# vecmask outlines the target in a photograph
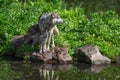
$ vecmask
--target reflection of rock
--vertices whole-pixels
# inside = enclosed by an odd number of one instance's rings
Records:
[[[63,64],[66,63],[71,63],[72,61],[72,59],[68,53],[68,49],[67,48],[63,48],[60,47],[56,48],[55,48],[50,51],[45,52],[44,54],[36,53],[35,52],[31,54],[31,60],[34,61],[44,61],[46,63],[52,63],[50,64],[59,63]]]
[[[62,71],[69,70],[72,66],[72,64],[61,64],[57,65],[47,64],[44,64],[40,65],[39,69],[54,70],[55,71]]]
[[[84,64],[77,64],[77,68],[82,71],[84,71],[94,73],[98,73],[108,67],[110,65],[96,65]]]
[[[94,64],[108,64],[112,61],[110,59],[102,55],[99,51],[99,50],[98,46],[84,45],[86,46],[84,46],[80,48],[75,51],[75,54],[78,59],[79,62],[89,63]]]

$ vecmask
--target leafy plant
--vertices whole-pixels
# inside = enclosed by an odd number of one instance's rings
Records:
[[[78,7],[72,7],[68,9],[67,10],[66,4],[61,0],[60,1],[56,0],[48,1],[50,0],[30,0],[24,5],[23,5],[18,1],[20,0],[0,0],[0,8],[1,6],[0,13],[0,46],[0,55],[8,54],[12,54],[12,51],[10,51],[10,45],[9,43],[14,36],[17,35],[24,35],[30,26],[37,23],[38,22],[38,18],[42,13],[49,12],[56,12],[64,19],[65,23],[63,24],[58,25],[58,27],[60,31],[60,35],[59,37],[55,36],[55,42],[57,46],[64,46],[64,42],[67,42],[69,45],[69,52],[71,56],[73,54],[75,49],[81,47],[81,46],[86,44],[97,45],[100,47],[100,51],[105,55],[106,55],[111,58],[113,58],[116,56],[120,56],[120,20],[118,16],[115,12],[110,10],[111,11],[102,12],[102,11],[91,14],[91,19],[88,19],[86,15],[85,14],[83,9]],[[23,48],[22,50],[28,51],[32,50],[28,47]]]

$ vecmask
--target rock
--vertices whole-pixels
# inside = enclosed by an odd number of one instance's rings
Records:
[[[68,49],[66,48],[59,48],[55,49],[55,51],[56,55],[57,53],[58,61],[61,63],[71,63],[72,61],[72,59],[68,53]]]
[[[24,45],[25,38],[24,35],[18,35],[14,36],[14,37],[11,41],[11,45],[13,49],[14,53],[14,55],[13,56],[18,58],[22,58],[26,55],[31,53],[28,52],[24,52],[26,51],[22,52],[24,51],[20,52],[21,48],[22,50],[22,45]],[[32,42],[32,40],[31,40],[26,44],[31,44],[28,46],[31,46]]]
[[[99,64],[97,65],[106,64],[110,64],[111,62],[112,61],[108,58],[102,55],[99,51],[99,50],[98,46],[88,45],[84,45],[86,46],[82,46],[82,47],[77,49],[75,52],[76,57],[77,57],[79,62],[82,62],[92,64]]]
[[[19,36],[14,36],[14,37],[11,41],[12,48],[13,48],[16,53],[17,51],[21,46],[24,42],[24,36],[22,35],[17,35]]]
[[[68,49],[59,47],[57,48],[55,48],[50,51],[47,51],[43,54],[37,53],[35,52],[30,55],[32,57],[30,57],[32,61],[39,61],[37,62],[41,61],[46,63],[55,64],[60,63],[61,64],[72,63],[72,59],[68,53]]]
[[[25,45],[27,45],[29,46],[25,46],[24,44],[24,40],[25,40],[23,35],[18,35],[20,36],[15,36],[11,42],[11,44],[15,53],[15,57],[22,58],[23,58],[27,55],[28,56],[30,56],[30,60],[32,61],[39,62],[51,63],[52,64],[59,63],[63,64],[70,63],[72,62],[72,58],[70,56],[68,52],[68,49],[66,48],[61,47],[57,47],[53,49],[49,50],[51,51],[47,51],[43,54],[39,54],[41,53],[36,52],[32,49],[31,48],[32,40]],[[30,46],[30,51],[32,52],[30,52],[27,50],[25,49],[28,48],[28,50]],[[29,43],[30,45],[28,45]]]
[[[14,36],[14,37],[11,41],[12,49],[13,47],[14,55],[12,56],[17,57],[19,56],[19,58],[23,58],[24,54],[25,53],[21,53],[19,54],[18,52],[20,48],[24,43],[24,36],[22,35],[18,35]]]
[[[30,60],[32,61],[39,62],[43,62],[43,56],[36,52],[34,52],[30,54]]]

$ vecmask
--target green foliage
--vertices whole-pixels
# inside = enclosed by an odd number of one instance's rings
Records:
[[[18,58],[20,58],[26,60],[30,60],[30,54],[33,52],[37,52],[39,50],[38,45],[34,45],[34,47],[30,47],[32,46],[29,44],[25,44],[21,46],[18,51],[17,51],[15,56]]]
[[[73,54],[75,49],[80,47],[83,45],[88,44],[97,45],[100,47],[100,51],[105,55],[106,55],[111,58],[113,58],[116,56],[120,55],[120,19],[119,19],[117,14],[114,11],[98,12],[91,14],[91,19],[88,19],[84,13],[84,10],[80,8],[76,7],[71,8],[67,9],[66,7],[66,3],[65,3],[61,0],[51,0],[53,1],[47,0],[29,0],[28,3],[24,4],[22,4],[18,1],[20,0],[0,0],[0,8],[1,6],[0,13],[0,46],[0,55],[2,55],[6,53],[8,54],[12,53],[10,44],[9,43],[13,37],[13,36],[18,35],[24,35],[30,26],[38,22],[38,19],[39,15],[45,12],[56,12],[64,19],[65,23],[63,24],[58,25],[58,27],[60,31],[60,36],[56,37],[58,36],[55,37],[56,45],[60,46],[64,46],[64,42],[67,42],[69,45],[70,50],[69,51],[70,55],[72,55]],[[25,50],[26,49],[28,51],[32,49],[25,48],[21,50]]]
[[[31,60],[30,59],[30,55],[25,55],[23,59],[27,61]]]

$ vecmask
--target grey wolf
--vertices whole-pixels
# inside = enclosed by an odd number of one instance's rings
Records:
[[[57,27],[57,25],[58,23],[63,23],[63,19],[60,18],[60,16],[57,13],[45,13],[43,14],[39,17],[39,20],[38,23],[39,23],[40,29],[44,31],[44,29],[47,27],[48,29],[49,29],[48,38],[46,43],[45,46],[46,46],[46,50],[49,50],[50,49],[50,42],[52,37],[52,48],[54,48],[55,47],[55,44],[54,44],[54,35],[53,32],[56,32],[59,35],[59,31]],[[42,23],[42,26],[41,26]],[[49,27],[49,28],[48,28]]]
[[[55,32],[55,30],[59,33],[56,26],[58,23],[62,23],[63,21],[64,20],[60,18],[57,14],[58,13],[43,13],[43,14],[39,16],[38,24],[36,24],[31,27],[30,27],[25,36],[25,43],[26,43],[31,39],[33,38],[33,44],[38,42],[40,47],[41,47],[40,50],[41,53],[41,49],[42,47],[42,51],[43,53],[46,49],[46,47],[47,41],[46,43],[47,39],[49,44],[50,42],[50,40],[53,33],[54,30]],[[47,36],[50,35],[49,37]]]

